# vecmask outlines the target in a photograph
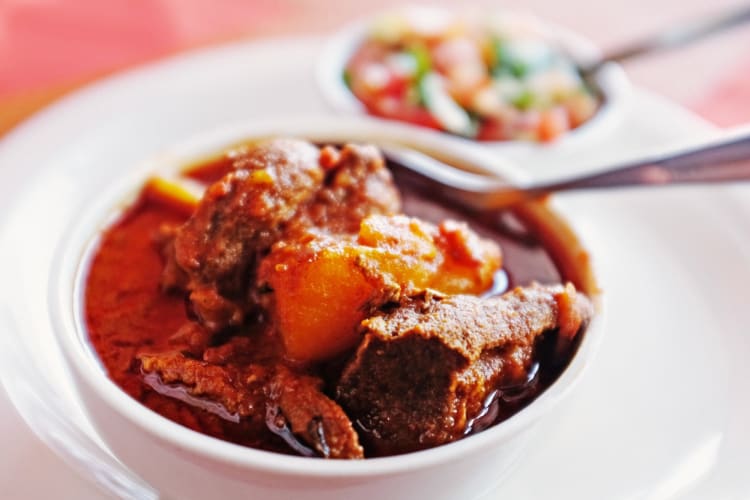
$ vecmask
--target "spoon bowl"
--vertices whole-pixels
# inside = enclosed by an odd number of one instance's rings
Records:
[[[479,211],[499,210],[526,201],[543,197],[556,192],[589,189],[619,188],[637,186],[659,186],[680,184],[737,182],[750,180],[750,127],[735,129],[721,137],[684,149],[598,170],[594,173],[549,182],[524,185],[511,185],[499,178],[459,170],[423,153],[396,146],[381,147],[386,157],[417,175],[445,198],[470,210]]]

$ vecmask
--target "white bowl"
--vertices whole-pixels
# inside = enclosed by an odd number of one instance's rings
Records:
[[[554,141],[547,143],[517,140],[507,141],[483,141],[479,143],[502,153],[511,154],[514,158],[521,159],[537,153],[551,154],[594,145],[614,131],[627,113],[632,92],[632,87],[622,67],[615,63],[608,63],[598,73],[595,80],[603,95],[603,102],[596,114],[588,121]],[[378,14],[352,23],[331,37],[324,47],[316,67],[316,78],[323,97],[337,111],[350,114],[367,114],[367,110],[344,83],[342,76],[345,66],[366,35],[373,21]],[[549,35],[550,40],[557,41],[579,64],[598,60],[603,54],[591,41],[565,28],[536,20]],[[419,11],[430,13],[441,13],[450,12],[430,7],[418,7]]]
[[[602,326],[600,313],[589,326],[572,361],[556,382],[531,404],[506,421],[483,432],[454,443],[411,454],[358,461],[331,461],[290,456],[247,448],[201,434],[166,419],[131,398],[107,377],[88,339],[83,318],[83,289],[89,256],[99,234],[154,171],[173,170],[249,138],[276,135],[292,135],[318,141],[362,141],[399,143],[427,151],[448,160],[454,159],[475,170],[495,173],[517,182],[518,170],[468,142],[413,127],[364,118],[310,117],[234,125],[190,140],[134,168],[125,178],[113,179],[112,189],[105,193],[93,193],[90,206],[67,230],[50,284],[51,310],[56,333],[75,378],[81,399],[100,436],[123,463],[169,498],[241,498],[327,500],[332,498],[445,499],[472,499],[497,485],[522,453],[522,446],[535,422],[546,415],[569,393],[591,359]],[[563,245],[568,252],[569,263],[580,262],[581,244],[563,221],[553,219],[552,244]],[[597,292],[589,266],[583,265],[577,270],[587,292],[594,296]],[[556,218],[543,204],[529,207],[529,213]]]

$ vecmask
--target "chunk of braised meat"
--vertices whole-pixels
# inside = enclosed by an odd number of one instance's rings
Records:
[[[277,434],[297,453],[332,458],[363,458],[364,453],[352,424],[340,406],[322,392],[322,379],[297,373],[281,365],[241,364],[226,361],[240,345],[230,344],[206,350],[203,360],[192,359],[177,351],[155,354],[141,354],[139,358],[144,382],[156,392],[218,416],[225,420],[239,425],[251,435]]]
[[[265,424],[265,399],[264,388],[270,376],[269,370],[261,365],[250,365],[239,367],[235,365],[224,366],[212,364],[205,361],[189,358],[178,351],[153,354],[142,354],[138,357],[140,361],[145,383],[160,394],[180,400],[190,405],[217,415],[230,422],[249,424],[252,429],[263,431]]]
[[[327,173],[323,188],[317,193],[314,202],[304,210],[292,225],[290,232],[294,233],[296,229],[320,228],[334,234],[353,234],[359,231],[360,222],[369,215],[377,214],[388,215],[399,213],[401,209],[400,195],[393,182],[393,178],[378,148],[372,145],[347,144],[339,151],[328,145],[321,150],[321,162]]]
[[[515,289],[499,297],[484,299],[468,295],[443,296],[429,291],[407,300],[395,309],[384,312],[363,322],[364,338],[353,358],[344,370],[337,388],[337,400],[352,418],[360,424],[364,439],[379,453],[402,453],[450,442],[463,436],[474,418],[480,416],[488,396],[504,387],[515,386],[526,382],[534,358],[535,339],[546,332],[556,331],[557,337],[570,342],[593,313],[591,302],[569,285],[533,286]]]
[[[181,352],[189,354],[194,357],[200,357],[209,345],[211,338],[213,334],[204,327],[197,323],[192,321],[188,321],[181,326],[177,330],[169,339],[169,344],[175,348],[179,348]]]
[[[320,188],[325,174],[319,164],[320,150],[309,142],[287,139],[277,139],[256,146],[234,163],[237,169],[208,187],[195,212],[186,223],[175,231],[173,242],[166,242],[167,259],[164,285],[184,288],[188,291],[191,309],[202,325],[213,331],[242,322],[246,308],[246,292],[257,256],[279,238],[285,223],[295,216],[301,204],[309,202]],[[179,269],[185,274],[180,278]]]
[[[278,139],[257,145],[234,159],[234,170],[209,187],[189,220],[179,228],[163,228],[159,241],[166,261],[162,277],[163,288],[186,290],[191,311],[203,326],[214,332],[225,327],[241,323],[245,315],[255,304],[251,286],[258,258],[266,252],[274,242],[312,229],[335,233],[356,232],[362,219],[371,214],[390,214],[400,211],[400,199],[390,173],[377,149],[372,146],[345,145],[340,151],[329,146],[321,150],[304,140]]]
[[[317,455],[327,458],[364,458],[364,452],[352,423],[338,404],[326,396],[322,391],[322,380],[315,377],[300,375],[280,366],[269,386],[270,404],[269,410],[270,418],[281,429],[286,428],[297,439],[314,450]]]

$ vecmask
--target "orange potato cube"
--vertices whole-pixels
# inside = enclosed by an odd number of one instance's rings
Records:
[[[265,272],[275,297],[274,314],[278,330],[281,334],[287,356],[292,359],[300,361],[325,359],[349,348],[356,340],[352,325],[356,325],[365,318],[367,304],[373,301],[379,293],[376,287],[371,285],[351,254],[350,249],[343,244],[319,249],[314,254],[297,259],[292,253],[284,251],[284,255],[275,255],[281,259]]]
[[[273,292],[271,310],[287,356],[293,360],[303,362],[328,359],[356,345],[359,340],[358,324],[371,314],[373,310],[390,301],[398,300],[401,294],[431,288],[447,293],[480,293],[491,286],[493,273],[500,267],[500,250],[495,244],[480,238],[464,225],[444,223],[440,228],[405,216],[378,216],[369,216],[363,221],[358,235],[343,235],[307,234],[300,240],[284,242],[276,245],[260,266],[258,282],[267,284]]]

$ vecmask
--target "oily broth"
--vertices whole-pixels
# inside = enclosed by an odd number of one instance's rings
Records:
[[[121,218],[105,231],[90,268],[85,294],[86,321],[90,339],[110,377],[134,399],[173,421],[202,433],[250,447],[294,454],[296,449],[278,429],[258,434],[255,427],[233,418],[227,418],[206,400],[197,404],[189,398],[174,398],[174,387],[159,387],[159,380],[145,380],[136,359],[137,353],[170,350],[169,338],[180,325],[189,319],[183,304],[183,298],[161,292],[159,288],[161,258],[152,238],[162,224],[178,224],[186,219],[184,211],[143,195]],[[498,243],[503,252],[503,270],[497,274],[491,294],[499,294],[510,288],[534,282],[557,283],[567,280],[577,281],[575,277],[566,275],[557,264],[562,259],[514,212],[471,214],[436,197],[397,164],[389,164],[402,195],[404,213],[435,223],[448,218],[467,222],[477,233]],[[484,411],[470,422],[466,435],[483,430],[507,418],[528,404],[558,377],[565,365],[554,360],[554,336],[539,339],[539,353],[536,368],[526,382],[518,386],[499,388],[487,398]],[[186,174],[192,178],[207,183],[220,178],[231,166],[231,158],[223,156],[194,165]],[[336,377],[342,360],[336,360],[314,371],[325,379]],[[258,330],[257,325],[247,325],[248,330]]]

